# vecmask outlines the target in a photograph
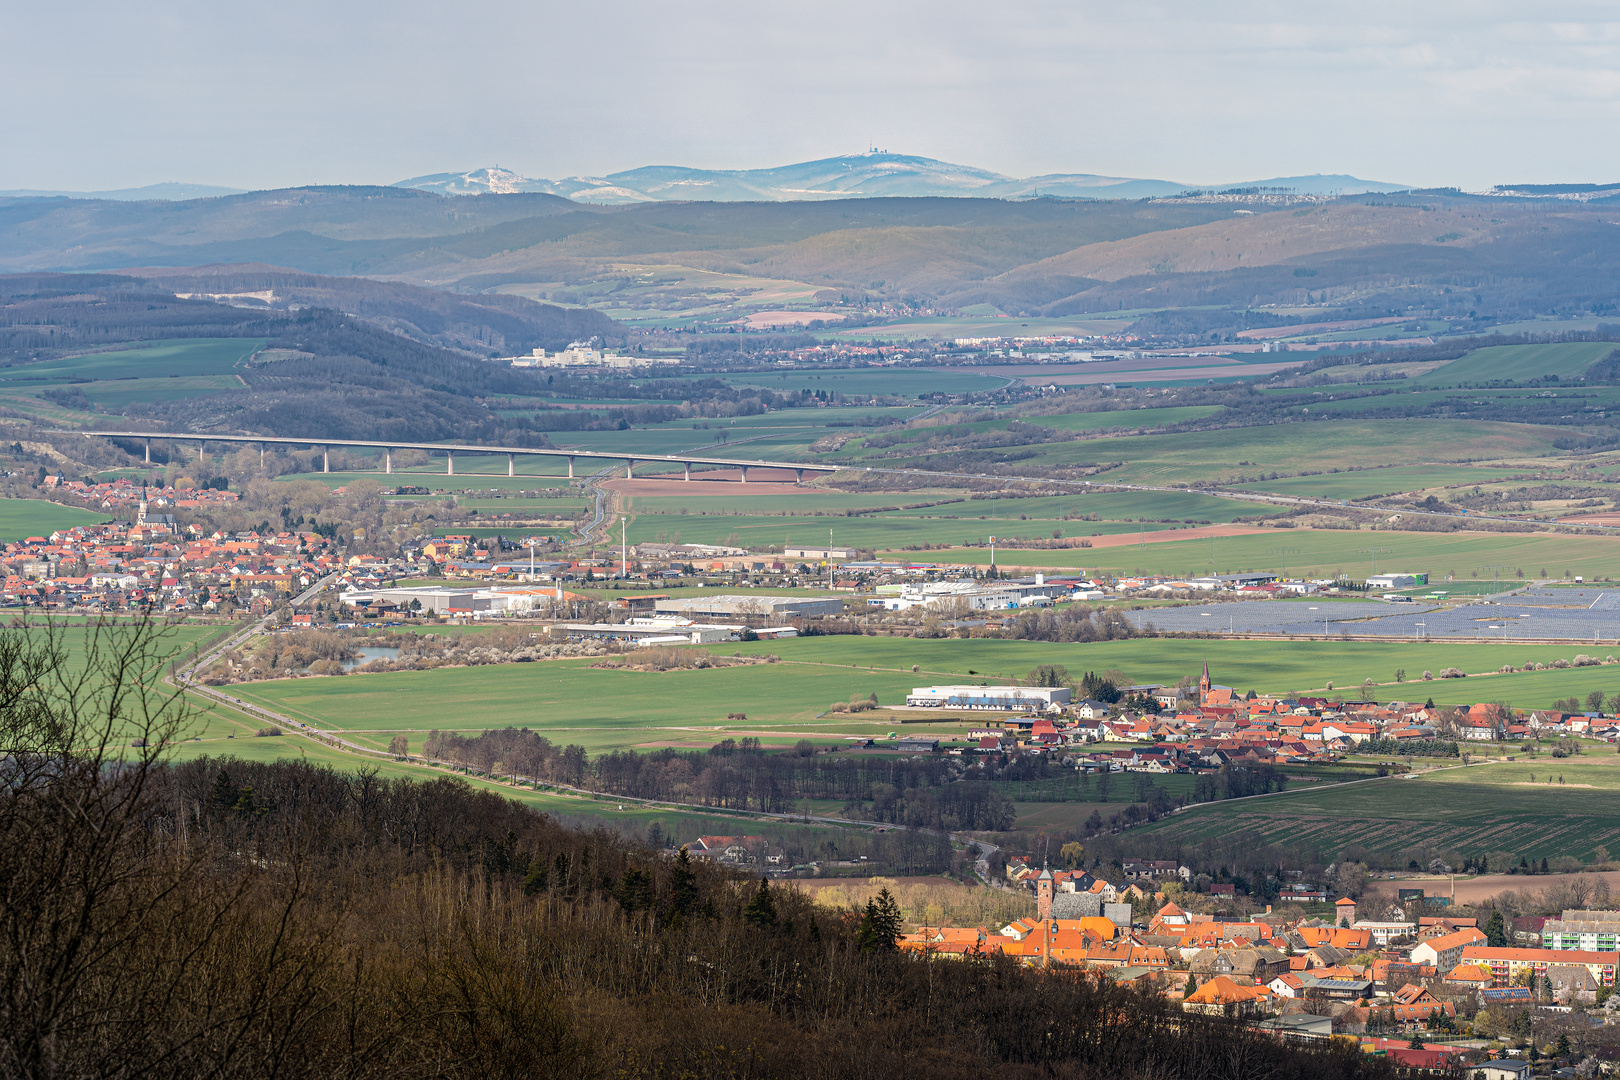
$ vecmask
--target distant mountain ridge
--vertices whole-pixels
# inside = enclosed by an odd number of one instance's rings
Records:
[[[64,198],[121,201],[180,201],[240,194],[245,193],[245,189],[169,181],[140,187],[89,192],[61,190],[31,189],[0,190],[0,198]]]
[[[391,186],[455,195],[528,192],[552,194],[587,203],[612,204],[665,201],[797,201],[865,197],[947,197],[1129,199],[1169,197],[1193,190],[1226,190],[1236,188],[1286,189],[1300,195],[1366,194],[1406,190],[1411,186],[1373,181],[1342,174],[1283,177],[1216,185],[1196,185],[1162,180],[1083,174],[1056,174],[1019,178],[929,158],[877,151],[765,169],[713,170],[673,166],[648,166],[598,177],[576,176],[556,180],[529,178],[500,167],[413,177]]]

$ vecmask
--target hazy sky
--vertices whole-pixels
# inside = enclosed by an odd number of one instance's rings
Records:
[[[1083,171],[1207,184],[1321,171],[1423,185],[1620,180],[1620,8],[1611,2],[1368,1],[1336,5],[1249,0],[1100,3],[1088,0],[766,3],[758,0],[477,0],[298,0],[222,4],[215,0],[83,0],[72,5],[20,0],[0,20],[0,188],[106,189],[172,180],[240,186],[389,182],[420,174],[499,164],[534,177],[597,174],[648,164],[754,168],[881,147],[1022,175]]]

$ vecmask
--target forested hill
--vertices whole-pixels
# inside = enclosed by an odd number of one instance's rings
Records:
[[[914,957],[896,949],[900,912],[885,893],[863,912],[822,909],[790,886],[749,879],[606,830],[579,830],[453,779],[388,780],[367,769],[350,776],[301,764],[204,759],[169,769],[146,758],[116,771],[51,758],[0,796],[0,865],[13,901],[0,911],[10,949],[0,952],[0,975],[32,992],[0,997],[0,1047],[20,1075],[124,1076],[129,1062],[163,1062],[168,1076],[411,1078],[866,1078],[899,1075],[924,1080],[1153,1077],[1165,1080],[1382,1080],[1400,1070],[1343,1042],[1305,1049],[1224,1018],[1185,1014],[1163,996],[1062,964],[1041,972],[1001,957],[956,962]]]
[[[289,274],[266,268],[218,273],[178,282],[119,275],[17,275],[0,278],[0,358],[12,383],[27,383],[29,366],[42,364],[43,380],[61,379],[55,359],[119,345],[190,339],[252,339],[266,346],[218,375],[233,376],[219,391],[156,395],[117,409],[140,426],[330,438],[449,439],[543,445],[545,437],[521,420],[505,419],[486,399],[537,394],[546,377],[447,348],[436,339],[480,338],[509,349],[564,346],[577,336],[622,336],[616,323],[596,312],[568,310],[516,298],[459,297],[418,288]],[[175,295],[174,286],[201,283],[232,293],[263,286],[362,309],[360,316],[317,306],[243,306]],[[90,403],[68,390],[54,392],[62,405],[85,410]],[[137,364],[126,378],[146,374]],[[69,384],[90,382],[74,373]]]
[[[0,360],[37,359],[71,350],[129,341],[193,337],[277,337],[299,308],[323,308],[348,313],[357,320],[422,343],[439,345],[480,356],[523,353],[540,346],[552,351],[593,335],[613,344],[624,340],[624,327],[596,311],[563,308],[514,296],[457,294],[395,283],[321,276],[264,265],[228,265],[179,270],[139,270],[124,274],[0,274]],[[209,295],[226,297],[228,302],[218,302]]]
[[[421,340],[484,355],[515,355],[539,346],[554,352],[576,341],[597,337],[610,344],[624,342],[626,329],[608,316],[590,309],[566,308],[513,295],[458,293],[360,277],[331,277],[263,264],[225,264],[190,268],[144,268],[126,272],[177,293],[246,296],[253,294],[271,294],[267,306],[277,310],[301,307],[319,307],[345,312],[378,326]]]

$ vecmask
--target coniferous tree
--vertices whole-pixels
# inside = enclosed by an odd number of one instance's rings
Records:
[[[774,927],[777,918],[774,901],[767,880],[762,877],[758,887],[743,913],[745,920],[754,925],[764,928]]]
[[[697,894],[696,879],[691,863],[688,848],[683,845],[679,851],[674,862],[671,885],[672,905],[674,913],[684,913],[689,909]]]
[[[881,890],[878,896],[869,900],[857,932],[857,944],[861,951],[876,952],[894,951],[903,928],[903,921],[898,904],[886,888]]]

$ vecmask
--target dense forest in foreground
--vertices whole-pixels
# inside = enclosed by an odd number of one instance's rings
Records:
[[[449,778],[419,783],[289,764],[207,760],[165,765],[160,747],[189,722],[180,703],[131,676],[159,663],[166,643],[151,627],[92,627],[70,662],[65,642],[47,630],[0,635],[0,736],[6,777],[0,793],[0,1072],[8,1076],[231,1077],[1313,1077],[1393,1076],[1387,1065],[1350,1049],[1308,1053],[1220,1020],[1183,1016],[1160,999],[1075,970],[1033,971],[1006,962],[932,963],[895,952],[893,912],[872,904],[862,913],[819,910],[799,894],[638,846],[613,831],[580,831]]]

